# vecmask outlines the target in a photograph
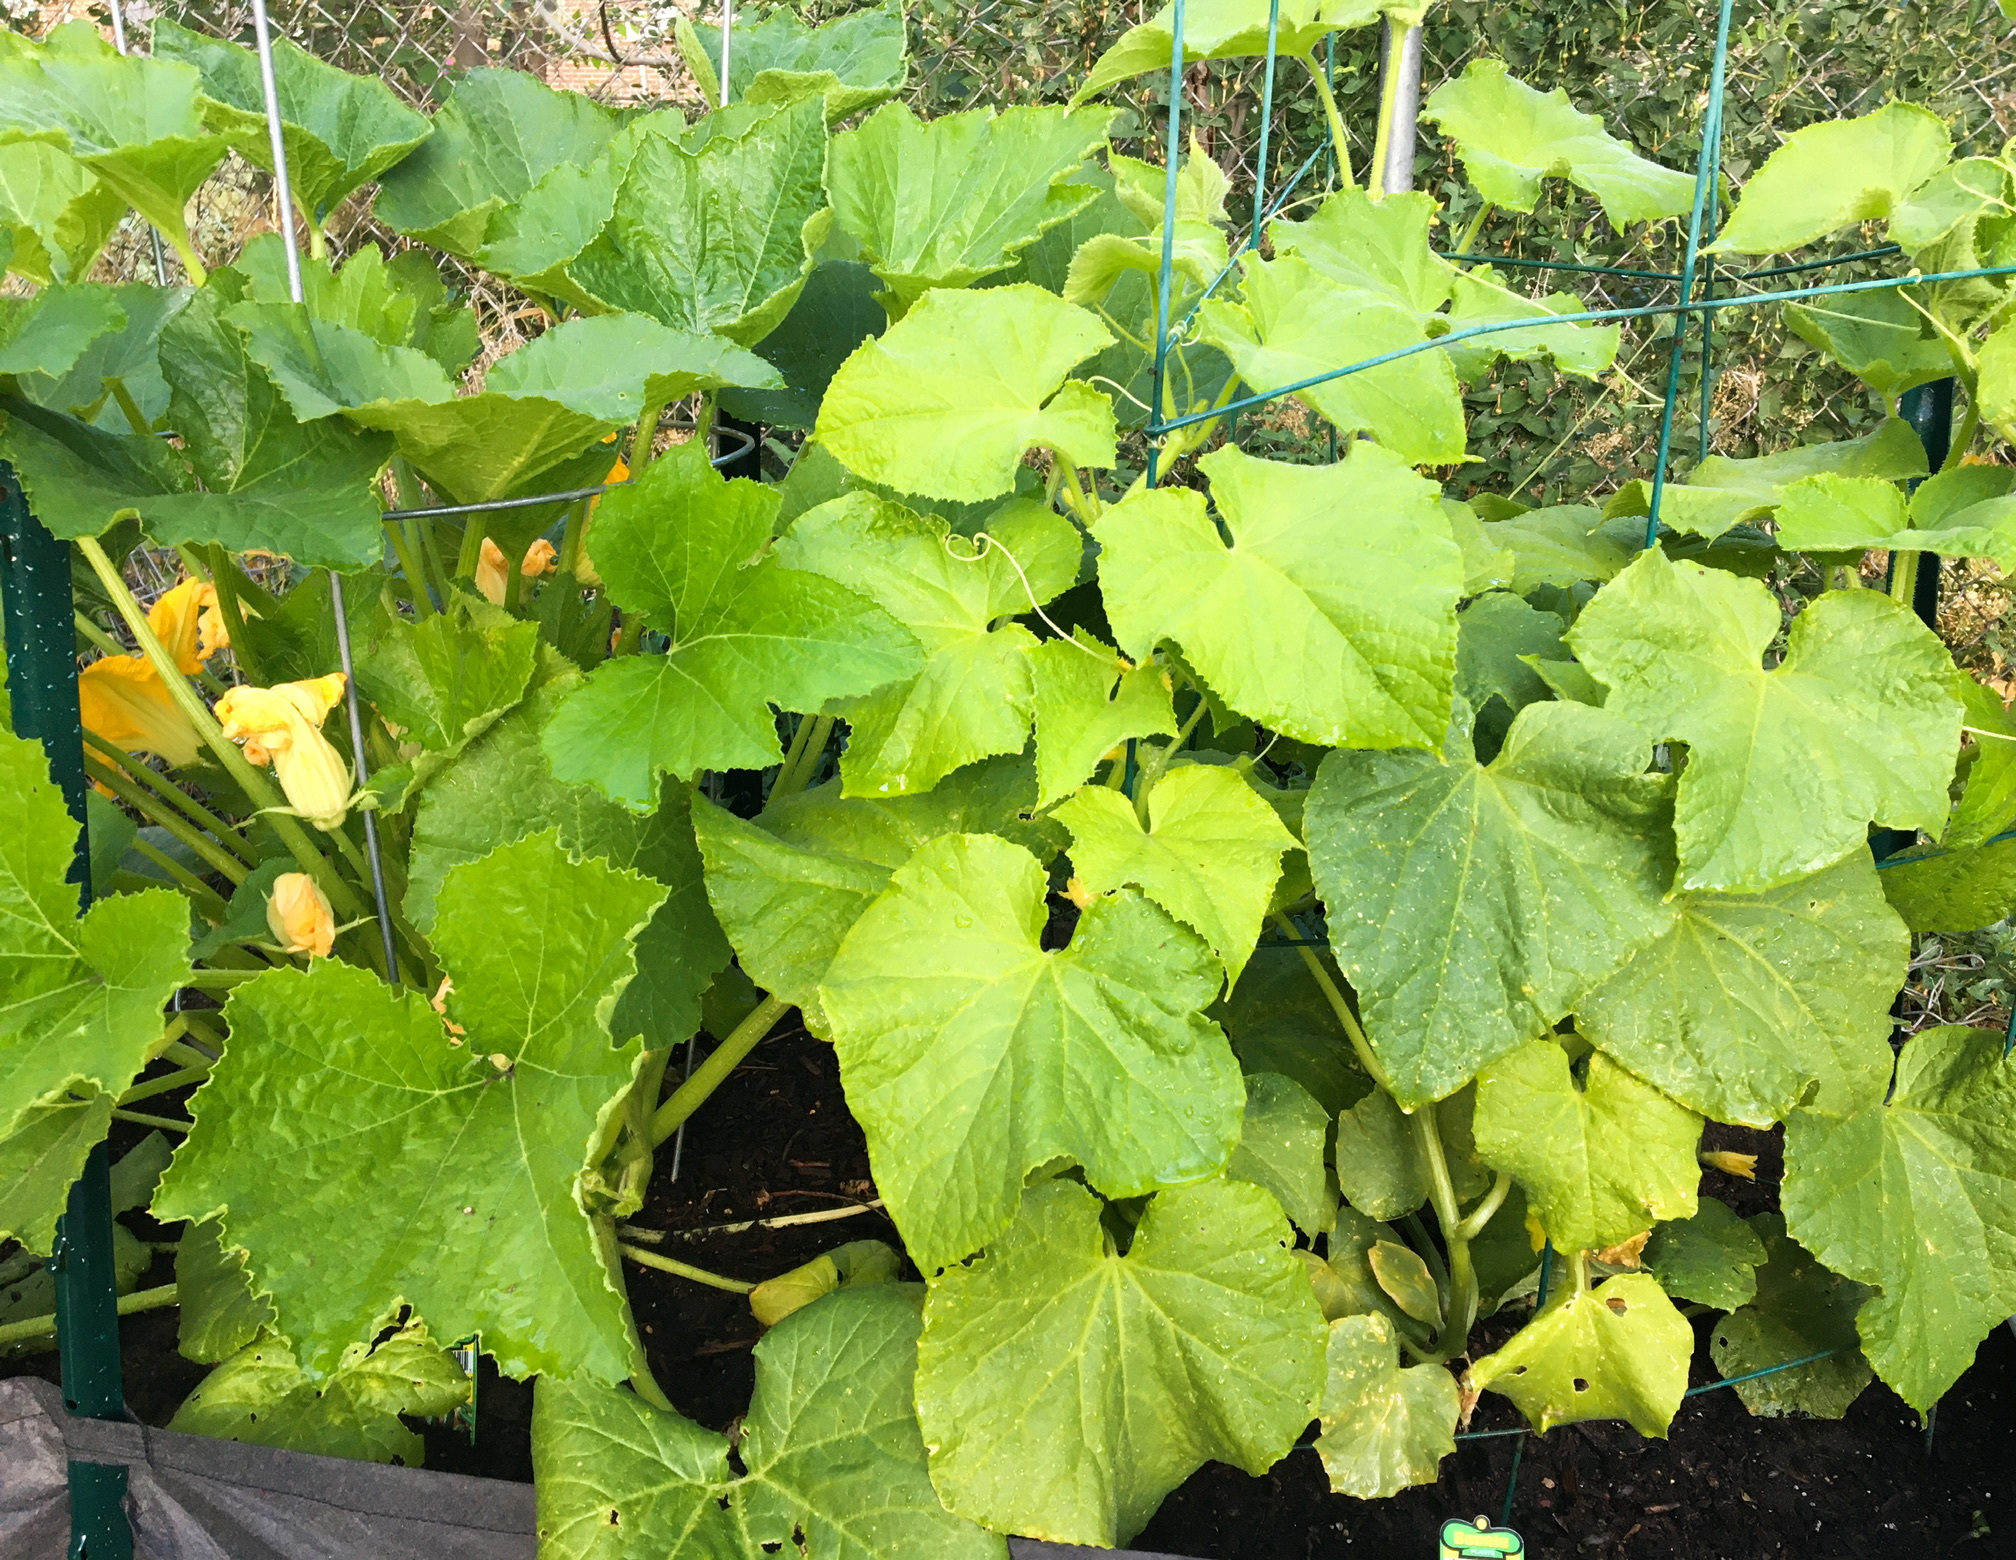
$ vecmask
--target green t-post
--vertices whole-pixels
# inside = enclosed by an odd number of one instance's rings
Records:
[[[1947,378],[1907,390],[1899,400],[1900,415],[1914,428],[1925,448],[1930,471],[1937,473],[1948,456],[1952,431],[1956,379]],[[1919,558],[1913,591],[1913,608],[1922,621],[1936,629],[1942,559],[1935,553],[1922,553]]]
[[[0,463],[0,600],[4,605],[8,695],[16,734],[39,740],[79,831],[71,871],[82,905],[90,901],[89,856],[69,550],[32,515],[10,468]],[[126,1418],[122,1384],[107,1152],[103,1142],[91,1151],[58,1222],[53,1256],[62,1386],[66,1408],[75,1415],[111,1419]],[[70,1462],[71,1560],[130,1560],[133,1544],[124,1506],[126,1470],[123,1466]]]

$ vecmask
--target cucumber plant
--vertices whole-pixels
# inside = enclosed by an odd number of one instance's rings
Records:
[[[120,57],[81,24],[0,41],[0,244],[27,287],[0,305],[0,451],[41,523],[74,546],[96,904],[69,910],[69,821],[33,747],[0,740],[8,796],[0,1229],[46,1252],[67,1184],[115,1118],[178,1134],[151,1211],[177,1222],[184,1349],[217,1366],[177,1423],[359,1456],[413,1456],[395,1417],[453,1406],[444,1341],[473,1336],[506,1374],[534,1377],[542,1554],[1003,1555],[1005,1532],[1110,1546],[1207,1459],[1262,1472],[1309,1429],[1335,1489],[1368,1498],[1430,1480],[1483,1392],[1506,1397],[1536,1429],[1597,1417],[1667,1433],[1707,1310],[1720,1370],[1756,1413],[1841,1414],[1873,1377],[1929,1410],[2016,1301],[2016,1082],[1998,1032],[1892,1029],[1914,933],[1976,929],[2016,909],[2016,721],[1910,610],[1925,554],[2016,564],[2016,497],[1995,441],[2016,435],[2012,172],[1907,103],[1798,131],[1749,179],[1711,250],[1793,255],[1875,223],[1916,283],[1806,295],[1787,317],[1892,414],[1868,437],[1731,459],[1544,509],[1443,491],[1468,452],[1463,395],[1509,358],[1600,380],[1621,323],[1436,253],[1433,197],[1342,180],[1241,245],[1225,212],[1231,180],[1194,145],[1172,171],[1113,152],[1103,88],[1169,63],[1170,15],[1128,33],[1069,104],[916,118],[894,10],[807,28],[780,10],[733,41],[746,88],[702,115],[620,112],[508,70],[470,71],[431,119],[283,45],[277,83],[306,249],[296,304],[279,235],[208,268],[180,212],[228,149],[270,157],[246,51],[161,23],[150,59]],[[623,1277],[658,1148],[789,1011],[830,1044],[908,1262],[854,1242],[759,1293],[756,1399],[734,1437],[686,1421],[645,1361]],[[1530,213],[1550,179],[1587,194],[1618,232],[1688,217],[1696,180],[1645,158],[1571,103],[1480,59],[1425,102],[1484,201]],[[1783,1212],[1744,1219],[1700,1190],[1705,1124],[1783,1129]],[[1261,460],[1228,437],[1229,406],[1288,389],[1338,440],[1328,460]],[[479,369],[476,314],[442,282],[442,255],[518,289],[539,333]],[[188,280],[159,290],[82,279],[128,207],[162,231]],[[1195,58],[1265,53],[1268,9],[1234,0],[1188,21]],[[1937,472],[1897,401],[1951,377],[1966,408]],[[1277,47],[1305,60],[1328,32],[1377,20],[1373,6],[1283,5]],[[331,209],[372,182],[394,249],[332,254]],[[722,415],[764,423],[764,480],[719,475],[706,437]],[[143,545],[187,579],[143,606],[125,560]],[[706,1022],[718,1048],[668,1097],[667,1059]],[[133,1108],[189,1083],[191,1125]],[[685,28],[686,55],[714,69],[719,34]],[[333,709],[357,695],[363,752]]]

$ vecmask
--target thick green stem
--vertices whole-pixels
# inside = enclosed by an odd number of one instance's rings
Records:
[[[1323,67],[1311,53],[1302,57],[1311,75],[1313,84],[1321,102],[1329,126],[1338,166],[1340,181],[1344,185],[1355,182],[1345,129],[1337,103]]]
[[[154,863],[168,878],[172,884],[184,891],[207,918],[220,922],[228,916],[228,905],[224,899],[181,864],[144,838],[135,838],[129,848]]]
[[[0,1326],[0,1350],[46,1336],[53,1340],[57,1330],[57,1318],[51,1314]],[[138,1291],[118,1298],[116,1305],[117,1314],[124,1316],[166,1307],[178,1303],[177,1285],[170,1284],[153,1289]]]
[[[808,717],[799,734],[804,738],[802,745],[794,738],[794,754],[788,754],[771,791],[769,801],[774,802],[802,791],[810,781],[822,757],[835,722],[834,716]]]
[[[85,538],[76,543],[174,701],[188,717],[202,740],[255,806],[265,812],[278,837],[315,881],[341,915],[351,919],[365,914],[365,904],[316,847],[298,820],[278,810],[285,805],[269,779],[248,761],[235,743],[225,736],[208,706],[198,697],[159,642],[119,572],[96,539]]]
[[[174,784],[168,778],[87,729],[83,734],[85,743],[105,762],[120,769],[131,779],[173,806],[220,845],[235,852],[247,866],[257,866],[258,856],[233,827]]]
[[[87,756],[85,766],[88,775],[167,832],[236,886],[244,881],[249,873],[246,864],[192,826],[188,821],[149,792],[144,791],[122,772]]]
[[[1459,1232],[1467,1242],[1479,1236],[1503,1206],[1514,1180],[1509,1173],[1500,1172],[1495,1178],[1493,1186],[1473,1211],[1460,1222]]]
[[[665,403],[659,402],[645,407],[638,421],[626,463],[633,481],[641,478],[655,457],[655,439],[665,408]]]
[[[185,1135],[191,1130],[191,1122],[116,1108],[110,1112],[112,1118],[155,1129],[169,1131]]]
[[[1361,1066],[1379,1087],[1391,1093],[1390,1083],[1353,1011],[1311,947],[1299,946],[1303,940],[1299,930],[1285,912],[1275,912],[1271,918],[1277,929],[1298,945],[1297,950],[1350,1040]]]
[[[1448,1251],[1449,1288],[1443,1326],[1438,1332],[1437,1346],[1445,1358],[1452,1357],[1463,1348],[1474,1320],[1479,1291],[1468,1236],[1459,1208],[1440,1132],[1437,1106],[1431,1102],[1412,1113],[1411,1120],[1416,1140],[1430,1173],[1430,1199]]]
[[[652,1118],[650,1135],[654,1147],[666,1141],[738,1066],[791,1006],[775,996],[766,996],[717,1047],[669,1099],[659,1106]]]
[[[1459,238],[1455,246],[1455,251],[1460,254],[1469,254],[1481,233],[1482,228],[1495,208],[1490,200],[1481,200],[1477,211]]]
[[[183,983],[192,988],[209,990],[228,989],[266,973],[266,969],[233,969],[199,968],[191,971]]]
[[[144,438],[151,438],[155,430],[138,406],[121,376],[106,376],[105,383],[135,435]]]
[[[128,1107],[150,1097],[169,1092],[209,1076],[211,1068],[207,1065],[184,1068],[172,1073],[134,1085],[118,1097],[117,1104],[122,1107]]]
[[[621,623],[611,650],[611,658],[637,653],[644,625],[642,615],[626,614]]]
[[[673,1274],[724,1291],[746,1295],[753,1291],[755,1285],[729,1278],[689,1264],[626,1244],[619,1244],[618,1249],[626,1259],[651,1268]]]
[[[414,538],[407,529],[413,522],[388,522],[385,528],[408,585],[408,593],[420,621],[436,615],[423,563],[414,545]]]
[[[1889,592],[1891,598],[1908,608],[1913,604],[1921,554],[1916,551],[1900,551],[1893,554]]]
[[[1169,744],[1154,749],[1146,763],[1142,765],[1135,792],[1134,803],[1138,819],[1145,830],[1148,825],[1148,804],[1150,794],[1177,752],[1181,751],[1207,711],[1209,705],[1200,692],[1196,706],[1179,727],[1175,737]]]
[[[122,656],[130,653],[112,637],[104,628],[80,610],[73,609],[73,620],[78,631],[84,638],[108,657]]]

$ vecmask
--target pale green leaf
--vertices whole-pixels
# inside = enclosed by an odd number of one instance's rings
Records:
[[[1949,849],[1980,844],[2016,822],[2016,716],[2012,716],[2000,693],[1969,676],[1959,687],[1966,709],[1964,731],[1974,751],[1965,762],[1965,786],[1942,838]]]
[[[775,389],[783,384],[774,367],[719,336],[669,328],[641,315],[618,314],[575,320],[548,331],[496,363],[485,378],[485,390],[525,397],[543,397],[578,412],[613,422],[633,422],[652,406],[662,406],[696,392],[735,386]]]
[[[392,229],[466,257],[474,257],[498,212],[523,198],[545,175],[560,167],[587,167],[601,154],[623,125],[620,111],[583,94],[553,90],[529,72],[479,67],[458,78],[447,102],[433,118],[433,135],[385,176],[373,210]]]
[[[777,7],[752,26],[736,15],[730,52],[731,100],[748,103],[793,102],[814,94],[823,97],[826,121],[832,125],[884,101],[905,85],[908,71],[904,17],[899,7],[886,4],[841,15],[816,27],[808,27],[788,6]],[[718,94],[721,60],[720,27],[695,21],[692,30],[712,74],[700,76],[701,91],[712,101]]]
[[[1764,1418],[1796,1415],[1841,1419],[1870,1382],[1872,1373],[1861,1353],[1854,1320],[1870,1291],[1866,1286],[1827,1271],[1785,1233],[1785,1220],[1780,1214],[1764,1213],[1748,1222],[1763,1261],[1755,1275],[1755,1298],[1716,1324],[1711,1340],[1711,1357],[1724,1378],[1771,1371],[1733,1387],[1750,1413]],[[1772,1369],[1831,1350],[1839,1352],[1791,1370]]]
[[[1857,850],[1840,864],[1762,893],[1686,893],[1676,897],[1677,918],[1663,935],[1577,1004],[1579,1024],[1586,1037],[1653,1085],[1713,1119],[1765,1127],[1780,1119],[1817,1085],[1819,1101],[1845,1103],[1881,1094],[1890,1074],[1891,1003],[1904,982],[1911,940],[1883,893],[1894,871],[1878,874],[1865,850]]]
[[[222,1214],[222,1239],[249,1252],[248,1269],[309,1374],[337,1370],[344,1349],[405,1303],[443,1337],[481,1331],[484,1349],[512,1376],[544,1372],[619,1380],[632,1373],[637,1347],[612,1257],[576,1193],[606,1118],[630,1084],[641,1050],[611,1045],[607,1014],[633,971],[631,940],[665,896],[660,884],[597,862],[571,863],[552,831],[519,841],[447,874],[431,939],[452,981],[445,1020],[419,991],[390,989],[366,971],[333,961],[269,973],[232,991],[228,1052],[191,1104],[196,1123],[157,1195],[154,1213],[165,1220]],[[365,1241],[330,1237],[354,1228],[371,1232]]]
[[[1783,319],[1792,330],[1886,398],[1893,399],[1907,389],[1953,375],[1953,361],[1944,343],[1929,331],[1925,316],[1897,290],[1880,290],[1817,298],[1803,304],[1786,304]]]
[[[1440,1323],[1442,1316],[1442,1303],[1438,1284],[1423,1258],[1410,1247],[1393,1240],[1378,1240],[1365,1253],[1377,1285],[1406,1316],[1431,1327]]]
[[[1481,522],[1488,542],[1512,552],[1511,590],[1520,596],[1544,586],[1571,586],[1584,581],[1606,582],[1622,570],[1643,545],[1644,526],[1627,518],[1606,520],[1596,509],[1585,505],[1560,505],[1531,510],[1504,520]]]
[[[1741,522],[1757,520],[1775,511],[1789,485],[1805,478],[1823,475],[1872,478],[1888,481],[1922,478],[1928,473],[1923,443],[1907,422],[1890,418],[1874,432],[1857,439],[1798,446],[1749,460],[1712,455],[1689,471],[1687,483],[1666,485],[1661,497],[1661,525],[1713,539]],[[1605,505],[1605,518],[1649,514],[1650,483],[1640,478],[1622,486]]]
[[[1032,446],[1050,449],[1071,465],[1107,468],[1115,461],[1111,402],[1084,382],[1065,378],[1071,368],[1114,340],[1095,315],[1028,283],[975,291],[933,290],[882,336],[859,347],[834,376],[820,410],[815,437],[855,475],[906,492],[955,501],[977,501],[1011,493],[1022,456]]]
[[[1463,555],[1465,575],[1462,592],[1467,596],[1511,585],[1515,561],[1512,550],[1495,542],[1470,504],[1445,498],[1442,506]]]
[[[1265,54],[1268,47],[1270,6],[1260,0],[1197,0],[1186,7],[1183,27],[1185,63]],[[1147,22],[1131,28],[1096,61],[1073,101],[1083,100],[1122,80],[1151,71],[1169,72],[1174,46],[1174,4],[1165,4]],[[1280,58],[1307,54],[1326,33],[1369,25],[1381,16],[1380,6],[1367,0],[1281,0],[1275,15],[1275,46]]]
[[[1291,1230],[1269,1194],[1243,1182],[1214,1180],[1161,1192],[1148,1206],[1124,1255],[1101,1229],[1101,1203],[1077,1183],[1059,1179],[1029,1190],[1011,1228],[978,1261],[950,1269],[931,1285],[919,1355],[917,1409],[938,1491],[953,1510],[998,1529],[1061,1543],[1123,1544],[1144,1525],[1166,1494],[1206,1461],[1223,1461],[1257,1476],[1284,1455],[1314,1414],[1322,1383],[1324,1323],[1302,1266],[1287,1248]]]
[[[1502,330],[1447,345],[1444,349],[1464,383],[1473,382],[1502,357],[1524,362],[1546,356],[1561,373],[1596,380],[1614,364],[1621,337],[1621,325],[1584,323]],[[1500,280],[1493,268],[1487,265],[1468,269],[1455,278],[1452,305],[1447,318],[1452,332],[1489,324],[1587,311],[1589,304],[1571,294],[1556,292],[1536,298],[1517,292]]]
[[[1438,311],[1449,299],[1458,270],[1432,250],[1428,232],[1440,208],[1426,192],[1396,191],[1376,201],[1355,185],[1348,185],[1327,197],[1306,221],[1273,221],[1268,230],[1276,256],[1297,255],[1322,275],[1344,288],[1369,292],[1424,316]]]
[[[2003,497],[1943,509],[1930,524],[1916,524],[1917,516],[1894,484],[1868,478],[1821,476],[1801,480],[1783,489],[1776,525],[1778,545],[1795,550],[1850,552],[1875,547],[1897,552],[1916,551],[1956,557],[1987,557],[2005,569],[2016,567],[2016,502]]]
[[[1561,1251],[1596,1250],[1619,1244],[1649,1229],[1655,1221],[1690,1218],[1695,1210],[1701,1118],[1597,1052],[1587,1058],[1586,1071],[1577,1077],[1561,1044],[1539,1040],[1487,1066],[1479,1075],[1474,1131],[1478,1150],[1493,1167],[1510,1172],[1526,1187],[1530,1211]]]
[[[1311,467],[1260,461],[1230,446],[1201,459],[1231,541],[1229,548],[1194,489],[1145,489],[1107,511],[1097,527],[1103,600],[1122,648],[1138,662],[1160,643],[1174,642],[1213,691],[1238,711],[1288,736],[1320,746],[1439,747],[1447,724],[1456,652],[1455,606],[1462,584],[1462,561],[1434,487],[1386,449],[1359,443],[1336,465]]]
[[[1780,603],[1763,584],[1694,564],[1676,564],[1657,548],[1646,551],[1583,611],[1567,638],[1577,657],[1610,692],[1605,708],[1638,726],[1650,738],[1687,742],[1689,760],[1676,788],[1677,888],[1760,891],[1828,867],[1862,846],[1871,821],[1936,832],[1944,826],[1961,722],[1957,671],[1937,638],[1908,609],[1876,591],[1830,591],[1794,619],[1782,661],[1767,671],[1761,660],[1781,631]]]
[[[1545,177],[1560,175],[1597,197],[1613,227],[1683,214],[1692,207],[1694,176],[1654,164],[1608,133],[1599,117],[1575,109],[1564,90],[1542,93],[1511,76],[1502,60],[1473,59],[1461,76],[1438,87],[1422,105],[1422,114],[1456,142],[1468,176],[1485,200],[1517,212],[1533,212]]]
[[[400,1415],[440,1419],[471,1398],[472,1384],[451,1354],[435,1343],[424,1324],[413,1323],[374,1346],[354,1345],[325,1379],[304,1371],[283,1339],[267,1336],[219,1364],[181,1404],[167,1428],[183,1433],[281,1448],[290,1452],[420,1466],[425,1456],[421,1436],[401,1422]]]
[[[1787,1120],[1783,1203],[1789,1235],[1835,1272],[1881,1289],[1859,1312],[1858,1328],[1870,1365],[1907,1403],[1923,1412],[1939,1399],[1973,1360],[1979,1339],[2016,1309],[2016,1068],[2004,1060],[2001,1032],[1947,1026],[1919,1032],[1902,1047],[1890,1099],[1872,1098],[1843,1113],[1797,1110]]]
[[[1329,1121],[1327,1112],[1299,1083],[1278,1073],[1247,1074],[1247,1097],[1241,1140],[1225,1168],[1228,1178],[1253,1182],[1271,1191],[1295,1225],[1310,1235],[1329,1232],[1336,1220],[1337,1199],[1323,1153]]]
[[[31,298],[7,298],[0,304],[0,376],[42,375],[60,377],[68,374],[92,345],[111,332],[122,330],[127,321],[116,294],[110,288],[61,283],[45,285]]]
[[[618,1560],[645,1553],[671,1560],[740,1560],[797,1543],[821,1560],[1006,1560],[1005,1541],[947,1512],[932,1487],[911,1401],[920,1321],[913,1287],[877,1284],[833,1293],[785,1318],[755,1346],[755,1392],[737,1441],[643,1402],[625,1389],[546,1377],[537,1385],[532,1428],[541,1555],[548,1560]]]
[[[1385,1498],[1411,1486],[1435,1482],[1441,1459],[1454,1451],[1454,1430],[1462,1409],[1456,1382],[1445,1367],[1434,1363],[1401,1368],[1396,1330],[1388,1319],[1377,1314],[1346,1316],[1329,1323],[1325,1386],[1319,1413],[1322,1431],[1315,1445],[1333,1492],[1370,1500]]]
[[[252,1292],[243,1249],[224,1249],[220,1227],[216,1220],[187,1223],[175,1252],[178,1316],[178,1350],[186,1359],[217,1365],[256,1342],[275,1320],[270,1305]]]
[[[83,280],[127,208],[126,199],[61,148],[38,140],[0,145],[0,236],[12,236],[13,249],[4,266],[40,285]]]
[[[601,233],[567,264],[566,274],[585,294],[605,306],[641,313],[682,331],[719,332],[746,348],[761,340],[786,317],[809,275],[816,238],[809,226],[827,201],[820,180],[828,149],[821,104],[812,99],[752,117],[735,133],[714,134],[698,144],[666,133],[640,133],[614,198],[613,213]]]
[[[1054,815],[1073,833],[1072,860],[1079,878],[1097,894],[1132,884],[1203,938],[1223,962],[1228,980],[1235,983],[1255,945],[1280,869],[1282,853],[1299,843],[1235,767],[1187,763],[1164,774],[1148,796],[1148,822],[1138,819],[1134,805],[1121,793],[1105,787],[1086,787],[1055,809]]]
[[[1757,1271],[1768,1260],[1765,1245],[1756,1232],[1726,1204],[1712,1197],[1702,1197],[1692,1217],[1661,1223],[1654,1228],[1642,1254],[1643,1263],[1670,1296],[1730,1311],[1747,1304],[1758,1294]]]
[[[1292,255],[1269,262],[1251,254],[1243,259],[1243,303],[1212,299],[1199,309],[1200,338],[1222,350],[1255,394],[1272,392],[1358,362],[1413,347],[1428,338],[1422,319],[1410,308],[1337,284],[1304,259]],[[1465,422],[1457,376],[1445,352],[1425,351],[1298,390],[1295,396],[1346,436],[1363,430],[1411,464],[1452,463],[1465,459]]]
[[[407,248],[388,262],[376,245],[365,245],[340,264],[299,256],[303,299],[312,316],[348,326],[389,345],[418,347],[451,374],[460,374],[475,356],[479,346],[477,313],[448,289],[427,251]],[[278,233],[263,233],[247,243],[230,269],[243,282],[244,297],[258,303],[285,303],[293,299],[285,246]],[[212,282],[210,291],[221,290],[222,277]]]
[[[156,889],[99,901],[79,920],[77,886],[67,880],[78,830],[54,786],[41,743],[0,731],[0,781],[11,800],[12,824],[0,834],[0,1220],[0,1232],[38,1253],[51,1251],[55,1221],[90,1148],[102,1138],[110,1104],[145,1066],[161,1039],[165,1004],[186,977],[188,910],[180,894]]]
[[[892,313],[901,313],[930,288],[968,286],[1013,264],[1023,249],[1096,197],[1098,187],[1072,177],[1104,142],[1114,110],[1024,106],[946,114],[925,123],[900,102],[885,104],[862,125],[835,137],[825,177],[836,221],[860,244],[866,258],[893,295]]]
[[[1411,1122],[1386,1091],[1375,1088],[1339,1115],[1335,1145],[1335,1170],[1342,1195],[1352,1207],[1373,1220],[1391,1220],[1415,1211],[1429,1198],[1430,1174]]]
[[[1759,256],[1791,250],[1864,220],[1890,217],[1913,192],[1947,166],[1953,145],[1944,122],[1926,107],[1894,100],[1859,118],[1821,122],[1793,132],[1746,182],[1735,207],[1710,250]]]
[[[1135,1196],[1209,1175],[1224,1164],[1237,1142],[1243,1094],[1236,1064],[1219,1030],[1200,1013],[1220,981],[1206,946],[1142,897],[1126,893],[1093,901],[1063,950],[1043,949],[1045,876],[1029,853],[993,836],[959,834],[923,846],[847,933],[819,989],[833,1031],[849,1106],[863,1127],[878,1186],[913,1257],[926,1272],[966,1256],[1008,1227],[1027,1173],[1068,1156],[1106,1196]]]
[[[918,677],[835,706],[850,722],[849,741],[839,764],[844,795],[889,796],[928,791],[952,771],[983,757],[1020,752],[1028,737],[1033,691],[1029,653],[1037,643],[1028,629],[1005,619],[1048,602],[1075,579],[1081,554],[1081,537],[1066,519],[1034,503],[1009,504],[974,543],[954,537],[949,523],[858,492],[801,515],[779,541],[775,554],[781,566],[824,576],[876,603],[915,637],[927,658]]]
[[[1664,1438],[1685,1392],[1694,1331],[1649,1274],[1618,1274],[1590,1291],[1570,1288],[1499,1350],[1472,1365],[1466,1378],[1472,1388],[1493,1390],[1510,1398],[1542,1434],[1557,1425],[1604,1418],[1623,1418],[1644,1436]]]
[[[604,663],[562,706],[542,738],[555,775],[564,782],[592,784],[614,799],[641,811],[655,802],[661,773],[688,779],[700,769],[764,768],[782,757],[768,703],[800,712],[916,674],[922,660],[913,637],[880,608],[824,577],[789,569],[765,550],[778,502],[776,490],[747,480],[726,481],[711,469],[703,441],[691,441],[658,458],[639,482],[604,496],[594,527],[594,556],[612,601],[670,637],[666,654],[618,657]]]
[[[1650,742],[1607,710],[1547,701],[1522,710],[1490,766],[1478,766],[1460,739],[1448,760],[1429,754],[1332,753],[1324,762],[1308,804],[1305,827],[1316,884],[1328,907],[1331,948],[1359,998],[1368,1035],[1402,1103],[1413,1106],[1454,1092],[1482,1066],[1547,1032],[1586,990],[1671,926],[1675,912],[1663,900],[1671,865],[1655,828],[1665,790],[1660,777],[1645,773]]]
[[[427,139],[433,127],[425,116],[402,102],[383,79],[344,72],[281,36],[274,38],[270,53],[292,197],[311,222],[321,222],[349,194],[382,174]],[[151,48],[157,58],[181,60],[200,71],[208,123],[252,163],[271,172],[272,156],[259,56],[241,45],[196,34],[164,18],[153,26]]]
[[[1888,857],[1880,874],[1881,886],[1891,906],[1914,933],[1954,933],[1988,928],[2016,912],[2016,840],[1949,850],[1939,848]]]
[[[1099,761],[1128,740],[1176,734],[1168,672],[1151,664],[1134,667],[1080,628],[1073,635],[1075,644],[1046,639],[1027,654],[1033,692],[1039,806],[1046,806],[1070,793],[1091,776]]]

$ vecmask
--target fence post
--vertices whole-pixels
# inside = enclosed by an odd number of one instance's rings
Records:
[[[1899,398],[1900,415],[1914,428],[1925,448],[1929,469],[1938,473],[1950,450],[1956,380],[1950,377],[1910,389]],[[1920,553],[1913,588],[1912,607],[1921,620],[1936,630],[1942,559],[1935,553]]]
[[[70,878],[78,886],[80,907],[90,902],[89,859],[69,550],[32,515],[10,468],[0,463],[0,598],[4,598],[7,672],[12,721],[17,735],[40,740],[78,831]],[[102,1142],[91,1151],[59,1221],[51,1261],[55,1284],[62,1391],[66,1408],[75,1415],[107,1419],[126,1418],[122,1384],[107,1151]],[[72,1461],[68,1466],[72,1560],[130,1560],[133,1544],[123,1504],[127,1480],[125,1467]]]

